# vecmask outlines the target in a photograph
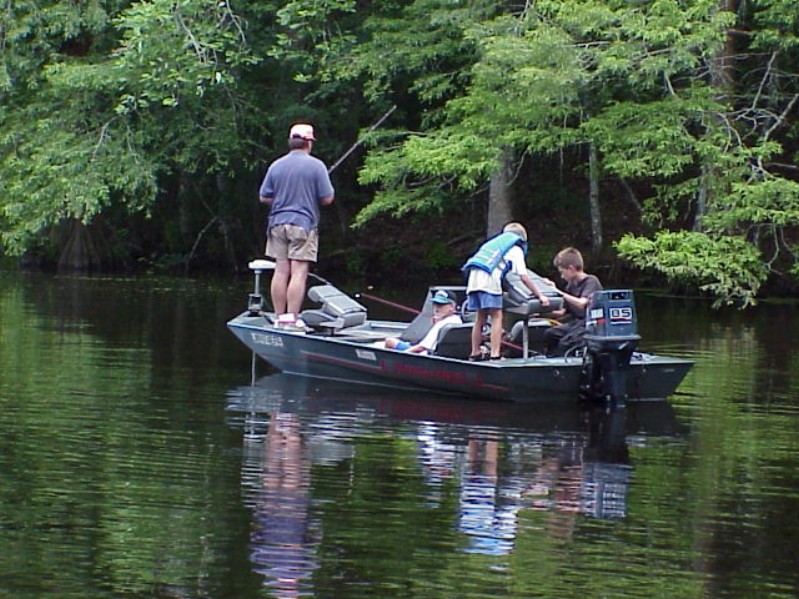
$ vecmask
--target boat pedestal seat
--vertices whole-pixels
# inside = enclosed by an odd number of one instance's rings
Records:
[[[340,290],[332,285],[327,284],[311,287],[308,291],[308,299],[321,304],[320,308],[305,310],[300,314],[306,325],[313,329],[326,331],[331,333],[341,329],[358,326],[365,322],[367,315],[367,309],[362,305]]]
[[[511,357],[529,357],[531,353],[535,354],[544,352],[544,335],[547,330],[553,326],[549,320],[541,318],[533,318],[531,319],[523,319],[514,323],[509,332],[509,341],[516,346],[521,346],[520,350],[516,347],[512,348]]]

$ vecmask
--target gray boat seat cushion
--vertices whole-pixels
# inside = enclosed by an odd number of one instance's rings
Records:
[[[471,335],[473,327],[473,323],[463,323],[461,324],[450,324],[443,326],[438,335],[437,342],[434,353],[441,356],[465,359],[471,354]]]
[[[504,280],[505,291],[503,295],[503,310],[525,316],[561,309],[563,301],[562,297],[554,290],[550,291],[545,283],[534,273],[527,271],[533,281],[548,298],[551,304],[545,309],[538,298],[534,296],[522,281],[520,276],[514,273],[508,273]]]
[[[367,315],[367,309],[348,295],[332,285],[327,284],[311,287],[308,291],[308,298],[312,301],[321,304],[320,308],[303,311],[301,315],[307,326],[314,328],[321,328],[333,330],[357,326],[365,322]]]

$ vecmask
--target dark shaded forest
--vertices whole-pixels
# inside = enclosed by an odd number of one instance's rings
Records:
[[[532,236],[529,266],[551,275],[550,259],[562,246],[575,245],[586,255],[589,269],[609,280],[705,295],[720,304],[746,306],[761,296],[796,294],[798,277],[799,170],[796,166],[799,56],[799,5],[787,0],[524,1],[502,0],[301,0],[210,3],[204,0],[98,1],[22,0],[4,4],[0,13],[0,254],[29,267],[107,271],[236,272],[262,253],[266,208],[257,202],[257,189],[268,164],[285,152],[287,131],[294,121],[312,122],[319,138],[313,152],[333,168],[336,202],[323,210],[319,271],[327,276],[395,281],[459,277],[459,265],[481,240],[512,219],[524,222]]]

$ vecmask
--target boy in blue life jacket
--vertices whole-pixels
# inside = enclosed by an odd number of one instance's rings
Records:
[[[506,224],[501,234],[488,239],[464,265],[463,270],[467,277],[467,309],[477,312],[471,337],[471,352],[469,361],[481,361],[480,347],[482,340],[482,328],[490,317],[490,360],[499,360],[503,330],[503,295],[502,282],[509,271],[518,274],[521,280],[540,301],[543,308],[549,305],[549,298],[541,292],[529,276],[525,260],[528,236],[525,227],[516,221]]]

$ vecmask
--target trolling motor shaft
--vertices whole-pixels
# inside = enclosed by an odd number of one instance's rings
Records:
[[[251,316],[256,316],[260,314],[263,308],[263,298],[260,289],[260,278],[263,271],[274,269],[276,263],[266,260],[260,259],[249,262],[248,266],[254,273],[254,287],[253,292],[248,295],[248,310]]]

